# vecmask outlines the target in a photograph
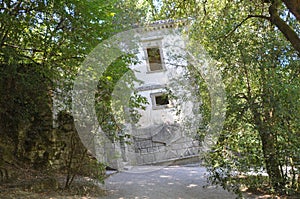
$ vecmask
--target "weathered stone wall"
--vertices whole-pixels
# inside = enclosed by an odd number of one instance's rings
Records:
[[[178,160],[176,159],[186,158],[190,157],[197,156],[199,147],[198,141],[192,141],[188,139],[182,138],[182,139],[175,142],[168,146],[161,143],[154,142],[150,139],[144,140],[146,139],[136,139],[135,142],[135,147],[136,159],[137,165],[152,164],[162,163],[167,161]]]
[[[153,127],[145,129],[141,129],[137,130],[134,136],[132,136],[132,145],[127,146],[128,148],[128,153],[131,154],[131,159],[128,161],[133,165],[156,164],[171,161],[175,161],[181,159],[198,156],[199,152],[199,141],[182,133],[179,126],[168,126],[163,124],[157,127]]]
[[[90,156],[88,152],[81,142],[81,141],[77,133],[73,122],[73,118],[67,113],[63,112],[59,114],[58,121],[58,127],[54,129],[50,127],[40,132],[42,133],[31,138],[35,140],[27,144],[28,135],[32,132],[23,132],[24,135],[20,136],[20,147],[17,154],[14,154],[15,147],[13,141],[8,139],[4,139],[0,141],[0,152],[1,156],[0,167],[0,182],[14,179],[18,174],[15,166],[20,167],[25,165],[41,171],[51,170],[55,172],[72,175],[74,174],[79,175],[85,175],[93,177],[98,177],[104,174],[103,173],[104,166],[97,163],[96,159]],[[50,122],[52,124],[51,119]]]
[[[58,128],[54,129],[52,139],[52,149],[53,153],[49,162],[52,168],[66,172],[70,169],[74,174],[83,175],[87,175],[92,177],[96,177],[102,174],[101,167],[98,163],[96,159],[90,155],[89,155],[88,151],[82,143],[77,133],[74,123],[73,118],[69,113],[61,112],[58,116]]]

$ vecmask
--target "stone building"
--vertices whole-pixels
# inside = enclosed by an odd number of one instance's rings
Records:
[[[131,165],[158,164],[169,163],[176,161],[195,159],[198,157],[199,147],[199,142],[196,138],[197,125],[202,118],[198,113],[200,103],[195,94],[196,90],[193,86],[193,82],[188,72],[188,62],[185,47],[185,43],[182,33],[185,27],[183,23],[179,23],[174,21],[159,21],[139,30],[139,39],[137,56],[140,63],[130,66],[136,78],[141,81],[135,83],[135,89],[137,93],[146,98],[149,104],[147,104],[145,110],[139,110],[141,117],[137,124],[129,124],[128,128],[131,135],[131,145],[122,145],[123,163]]]

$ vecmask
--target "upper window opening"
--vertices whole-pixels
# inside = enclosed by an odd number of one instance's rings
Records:
[[[149,63],[150,71],[164,70],[163,69],[161,55],[160,50],[159,48],[147,48],[147,52]]]

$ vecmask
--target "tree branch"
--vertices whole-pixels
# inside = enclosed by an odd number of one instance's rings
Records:
[[[298,54],[300,54],[300,39],[297,34],[286,22],[281,19],[278,13],[278,8],[281,4],[281,1],[279,0],[275,0],[269,8],[270,19],[271,23],[277,27],[283,34],[286,38],[292,45],[297,52],[298,50]]]
[[[244,24],[242,23],[245,23],[248,19],[253,18],[260,18],[270,20],[270,17],[269,17],[262,15],[249,15],[244,19],[236,26],[235,27],[235,28],[225,35],[224,38],[227,38],[228,37],[241,26]]]
[[[23,48],[19,46],[11,44],[5,43],[3,43],[2,46],[5,46],[21,50],[26,51],[39,52],[43,52],[43,51],[38,49],[32,48]]]

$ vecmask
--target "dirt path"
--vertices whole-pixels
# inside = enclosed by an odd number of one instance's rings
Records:
[[[106,190],[108,190],[108,194],[104,199],[233,199],[237,196],[228,192],[219,187],[209,186],[207,182],[207,173],[204,167],[199,167],[175,166],[165,167],[166,168],[154,167],[135,167],[127,172],[123,172],[115,174],[108,178],[105,183]],[[154,169],[154,171],[146,172],[150,169]]]

